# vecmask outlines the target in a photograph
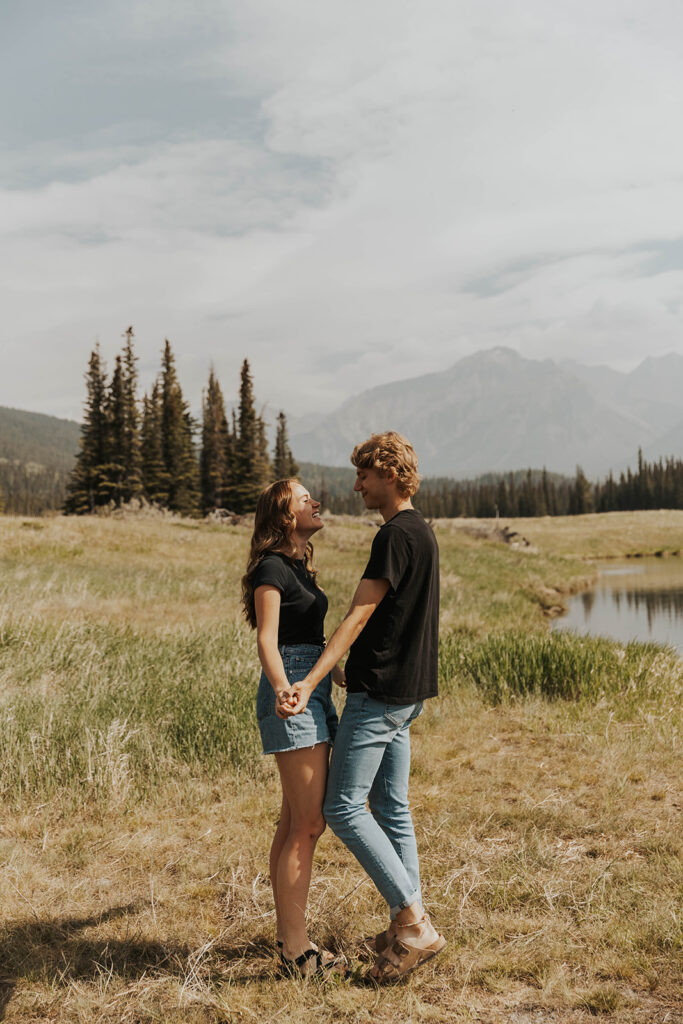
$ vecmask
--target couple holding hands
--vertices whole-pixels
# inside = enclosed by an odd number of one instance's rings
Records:
[[[355,856],[389,906],[389,925],[369,942],[376,960],[367,977],[377,983],[396,980],[436,955],[446,945],[423,910],[416,840],[408,802],[410,762],[409,726],[421,712],[424,700],[437,695],[439,582],[438,549],[434,534],[410,500],[419,487],[416,453],[408,441],[393,431],[374,435],[354,449],[351,460],[356,469],[355,487],[368,509],[379,510],[384,522],[373,540],[370,557],[347,614],[326,645],[323,633],[328,600],[316,582],[311,537],[323,527],[319,504],[297,480],[281,480],[268,487],[259,498],[243,593],[246,618],[255,629],[262,672],[257,695],[257,716],[264,752],[275,755],[282,786],[282,808],[270,855],[270,873],[276,910],[278,950],[283,968],[293,976],[308,977],[344,973],[345,959],[317,948],[308,938],[305,913],[315,846],[327,823]],[[331,696],[332,682],[346,688],[346,703],[339,723]],[[344,673],[337,664],[349,650]]]

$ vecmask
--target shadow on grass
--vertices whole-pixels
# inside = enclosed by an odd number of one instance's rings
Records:
[[[247,942],[232,946],[209,945],[199,950],[186,945],[136,939],[91,939],[80,935],[85,930],[139,912],[139,905],[127,904],[87,917],[41,919],[29,918],[16,922],[5,922],[0,928],[0,1020],[4,1020],[16,986],[21,980],[40,981],[49,985],[67,985],[72,981],[94,982],[109,978],[133,981],[146,977],[167,977],[185,981],[194,976],[214,980],[229,980],[231,984],[245,984],[275,977],[271,964],[273,948],[265,942]],[[241,973],[234,972],[237,964],[253,965]],[[268,967],[256,966],[268,958]]]

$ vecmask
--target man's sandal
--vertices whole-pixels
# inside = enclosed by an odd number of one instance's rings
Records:
[[[446,944],[445,938],[438,933],[436,939],[430,944],[426,946],[416,946],[408,939],[401,939],[394,935],[392,942],[378,955],[372,970],[366,975],[369,980],[377,984],[396,981],[421,966],[442,951]],[[398,925],[394,924],[394,929],[398,931],[414,925]],[[427,920],[426,914],[421,920],[418,924]]]
[[[392,928],[393,924],[389,928],[373,936],[366,938],[362,943],[368,951],[373,954],[380,954],[389,946],[394,936]]]
[[[299,956],[293,959],[286,957],[283,952],[279,953],[281,972],[287,976],[298,979],[308,979],[325,980],[336,976],[343,977],[347,973],[348,963],[346,957],[340,954],[336,956],[328,951],[320,951],[311,947]]]

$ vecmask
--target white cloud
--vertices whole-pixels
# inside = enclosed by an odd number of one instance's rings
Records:
[[[127,122],[103,123],[75,145],[69,137],[10,154],[14,187],[0,191],[3,347],[19,339],[26,356],[13,344],[6,388],[27,406],[78,411],[82,384],[73,377],[74,352],[82,363],[98,333],[112,352],[124,327],[133,320],[150,374],[163,336],[173,340],[187,387],[195,403],[212,359],[229,394],[242,355],[252,359],[259,395],[277,405],[325,408],[362,386],[438,369],[477,348],[504,342],[534,356],[569,356],[627,366],[648,354],[679,348],[679,271],[652,274],[643,244],[683,237],[683,140],[676,128],[683,95],[677,48],[683,26],[681,6],[658,0],[645,12],[635,0],[612,3],[469,0],[320,4],[311,0],[180,3],[109,1],[97,30],[103,65],[110,69],[127,45],[131,52],[121,76],[140,73],[141,54],[157,54],[145,67],[150,81],[174,68],[168,106],[157,123],[171,125],[186,93],[195,97],[165,141],[144,137],[146,88]],[[36,354],[56,349],[70,353],[36,399],[26,383]],[[36,152],[45,154],[42,187],[16,187],[17,168],[36,164]],[[92,104],[102,101],[95,82]],[[115,41],[107,54],[106,30]]]

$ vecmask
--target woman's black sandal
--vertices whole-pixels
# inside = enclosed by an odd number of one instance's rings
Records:
[[[335,956],[328,954],[331,959],[324,959],[324,953],[312,948],[310,948],[295,959],[286,958],[283,952],[280,952],[280,963],[283,973],[293,978],[313,979],[322,980],[327,979],[336,975],[342,977],[346,974],[348,963],[345,956],[341,955]]]

